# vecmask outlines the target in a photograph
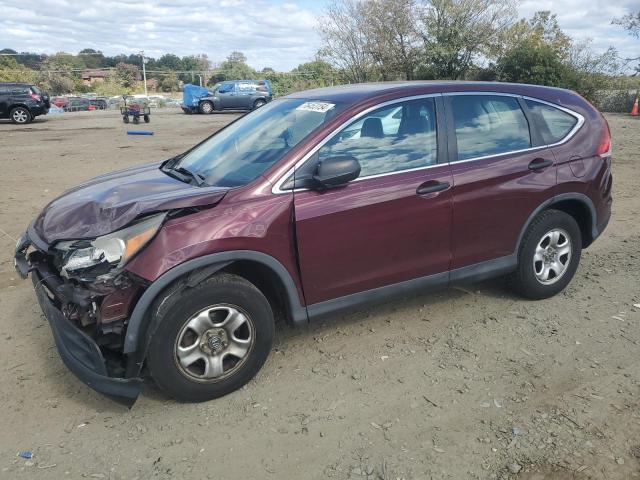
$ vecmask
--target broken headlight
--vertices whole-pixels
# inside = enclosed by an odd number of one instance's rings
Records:
[[[114,269],[120,269],[153,238],[164,220],[166,212],[148,217],[128,227],[88,242],[84,241],[71,241],[59,243],[56,248],[63,253],[61,272],[62,276],[78,275],[83,276],[85,272],[94,276],[105,274]]]

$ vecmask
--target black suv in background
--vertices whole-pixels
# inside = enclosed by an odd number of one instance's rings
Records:
[[[30,123],[36,116],[48,114],[50,106],[50,99],[48,94],[41,91],[37,86],[20,83],[0,83],[0,119],[5,118],[11,119],[13,123],[20,124],[25,124]]]

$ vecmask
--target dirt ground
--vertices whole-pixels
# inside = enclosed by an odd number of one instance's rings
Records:
[[[614,139],[614,215],[604,235],[585,252],[575,279],[561,295],[545,301],[526,301],[511,294],[500,280],[391,303],[295,330],[280,325],[274,351],[258,376],[240,391],[205,404],[179,404],[149,385],[131,411],[118,406],[83,385],[62,364],[29,282],[20,280],[12,269],[13,242],[42,207],[63,190],[95,175],[125,166],[162,159],[184,150],[235,117],[231,114],[188,117],[176,111],[153,112],[150,137],[132,137],[114,112],[91,112],[50,116],[23,128],[0,122],[0,478],[206,479],[504,479],[640,479],[640,307],[640,258],[640,121],[626,116],[608,116]],[[30,461],[15,455],[27,449],[35,454]]]

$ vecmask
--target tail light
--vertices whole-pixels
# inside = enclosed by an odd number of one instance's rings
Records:
[[[602,121],[604,122],[604,126],[599,144],[596,153],[603,158],[611,157],[611,138],[610,129],[607,121],[602,116]]]
[[[40,100],[41,102],[41,99],[40,95],[34,93],[30,93],[31,98],[39,102]]]

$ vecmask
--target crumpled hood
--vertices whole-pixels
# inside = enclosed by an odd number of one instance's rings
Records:
[[[216,205],[224,196],[229,188],[215,187],[199,187],[185,183],[167,175],[159,169],[161,163],[154,163],[118,171],[97,177],[66,192],[45,207],[34,223],[35,231],[48,243],[63,240],[93,238],[113,232],[125,226],[141,215],[173,209],[201,206]]]

